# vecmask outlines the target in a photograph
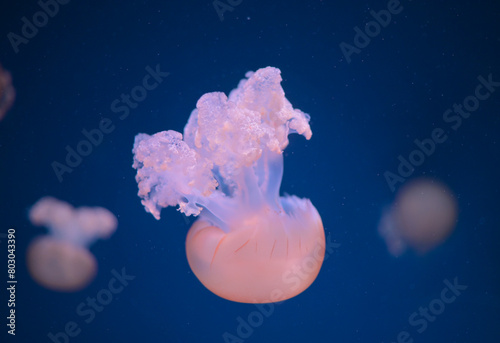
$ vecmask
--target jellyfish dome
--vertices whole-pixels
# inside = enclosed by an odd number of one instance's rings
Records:
[[[218,92],[204,94],[198,101],[182,134],[174,131],[163,131],[152,135],[140,134],[135,137],[133,166],[137,171],[138,193],[147,212],[159,220],[161,208],[177,205],[182,213],[199,217],[187,233],[186,250],[188,262],[195,275],[210,291],[228,300],[247,303],[263,303],[281,301],[299,294],[310,286],[318,274],[324,258],[325,240],[323,225],[320,216],[310,200],[291,196],[279,197],[279,191],[283,173],[283,150],[288,146],[288,134],[297,133],[310,140],[312,134],[309,124],[309,115],[293,107],[287,99],[281,86],[280,69],[267,67],[248,74],[228,96]]]
[[[426,253],[445,241],[455,228],[457,217],[457,203],[448,187],[434,179],[420,178],[410,182],[399,191],[392,206],[384,212],[379,225],[379,234],[385,239],[389,252],[395,256],[400,256],[408,246],[420,254]]]
[[[15,98],[15,90],[12,84],[12,78],[9,72],[5,71],[0,64],[0,120],[2,120],[8,110],[9,110],[13,103]]]
[[[60,291],[76,291],[86,286],[95,277],[97,268],[97,262],[94,256],[85,248],[45,236],[37,238],[31,243],[27,254],[28,268],[33,279],[48,289]]]
[[[115,230],[117,226],[116,217],[106,209],[98,207],[81,207],[77,209],[66,203],[51,197],[43,197],[30,209],[29,217],[32,224],[49,228],[50,234],[34,239],[28,248],[27,255],[28,269],[33,279],[41,285],[49,289],[59,291],[76,291],[85,287],[94,279],[97,268],[96,258],[86,248],[98,238],[108,238]]]

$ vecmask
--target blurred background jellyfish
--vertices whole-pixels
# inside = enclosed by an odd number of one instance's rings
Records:
[[[97,267],[96,259],[87,249],[89,245],[99,238],[107,238],[111,236],[117,227],[117,219],[113,214],[104,208],[96,207],[81,207],[76,209],[64,202],[51,197],[43,197],[30,209],[29,218],[32,224],[49,228],[51,234],[35,238],[28,248],[27,255],[27,263],[30,274],[35,281],[46,288],[57,291],[76,291],[85,287],[92,281],[96,273]]]
[[[447,239],[455,227],[457,218],[457,205],[454,197],[449,189],[444,185],[434,180],[426,179],[418,179],[408,183],[400,189],[392,206],[384,212],[379,224],[379,234],[384,238],[390,253],[395,256],[400,256],[408,246],[421,254],[428,252]]]
[[[312,134],[308,115],[293,107],[287,99],[281,86],[280,69],[267,67],[248,74],[228,96],[218,92],[204,94],[199,100],[182,134],[174,131],[164,131],[152,135],[140,134],[135,137],[133,166],[137,171],[138,193],[146,210],[159,220],[161,208],[178,205],[182,213],[200,217],[189,230],[186,241],[186,252],[190,267],[202,284],[215,294],[232,301],[248,303],[263,303],[281,301],[292,297],[307,289],[315,279],[323,262],[325,250],[325,239],[322,221],[311,201],[293,196],[278,197],[283,173],[283,151],[289,143],[288,138],[289,133],[299,133],[309,140]]]
[[[12,85],[12,81],[10,73],[4,70],[0,64],[0,121],[4,117],[6,113],[10,108],[15,98],[15,90]]]

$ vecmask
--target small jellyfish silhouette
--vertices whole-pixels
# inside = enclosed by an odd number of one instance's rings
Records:
[[[95,276],[97,268],[96,258],[86,248],[98,238],[107,238],[112,235],[117,226],[117,219],[113,214],[104,208],[96,207],[82,207],[75,209],[69,204],[51,197],[44,197],[31,207],[29,214],[29,219],[33,225],[48,227],[52,234],[35,238],[28,248],[27,255],[28,270],[35,281],[46,288],[57,291],[77,291],[87,286]]]
[[[279,192],[283,171],[283,151],[289,143],[287,134],[298,133],[310,140],[312,134],[308,115],[293,107],[285,97],[281,84],[280,69],[267,67],[248,74],[227,97],[223,92],[207,93],[200,98],[184,129],[184,135],[174,131],[163,131],[153,135],[139,134],[135,137],[133,166],[137,171],[138,193],[146,210],[159,220],[161,208],[178,205],[182,213],[200,217],[189,230],[186,240],[186,254],[191,269],[204,286],[220,297],[237,302],[250,303],[264,303],[280,301],[296,296],[309,287],[318,275],[325,253],[325,236],[321,218],[310,200],[291,196],[280,197]]]
[[[11,76],[9,72],[4,70],[0,64],[0,121],[4,117],[7,111],[9,110],[13,103],[15,98],[15,90],[12,84],[12,80]]]
[[[389,252],[395,256],[400,256],[408,246],[420,254],[428,252],[446,240],[455,227],[457,215],[457,204],[450,190],[443,184],[433,180],[421,178],[410,182],[401,188],[392,206],[383,213],[378,229],[381,236],[385,239]]]

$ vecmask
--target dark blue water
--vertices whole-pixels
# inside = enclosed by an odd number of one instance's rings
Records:
[[[0,63],[11,72],[17,94],[14,106],[0,124],[0,232],[16,229],[16,336],[8,335],[7,252],[5,237],[0,244],[0,342],[480,342],[498,342],[500,335],[499,217],[500,123],[500,40],[500,5],[495,1],[366,1],[219,1],[217,7],[229,6],[221,18],[211,1],[140,1],[70,2],[49,8],[53,16],[36,15],[42,8],[35,0],[0,5]],[[247,71],[267,66],[280,67],[286,96],[294,106],[311,115],[312,140],[294,136],[285,154],[285,174],[280,192],[310,198],[322,217],[326,233],[341,245],[327,258],[315,283],[302,294],[281,304],[264,307],[230,302],[217,297],[202,286],[188,267],[184,247],[185,235],[193,219],[186,219],[172,208],[164,210],[160,222],[144,211],[138,197],[131,151],[135,134],[142,132],[150,134],[167,129],[181,131],[199,96],[210,91],[230,92]],[[108,240],[99,241],[90,248],[100,263],[97,278],[83,291],[67,294],[48,291],[33,282],[26,271],[24,253],[31,239],[46,230],[31,226],[26,217],[29,207],[43,195],[51,195],[77,205],[105,206],[119,218],[118,231]],[[459,203],[458,223],[452,236],[442,245],[423,257],[410,252],[397,259],[390,255],[376,228],[383,208],[395,198],[384,176],[385,171],[397,173],[399,155],[407,158],[416,147],[414,141],[429,138],[435,128],[442,128],[448,137],[408,177],[434,176],[451,187]],[[75,149],[87,131],[98,128],[104,118],[109,128],[89,155],[57,177],[53,162],[64,164],[68,149]],[[170,73],[141,101],[125,110],[111,109],[114,101],[141,84],[149,66]],[[87,303],[107,289],[116,272],[129,275],[121,290],[102,306]],[[442,308],[435,302],[449,283],[459,283],[455,299]],[[488,99],[473,101],[480,77],[491,79]],[[466,99],[474,110],[462,116],[444,113]],[[34,20],[41,26],[22,30],[23,25]],[[379,14],[380,25],[374,22],[372,10]],[[435,306],[425,317],[419,310]],[[372,38],[356,32],[368,30]]]

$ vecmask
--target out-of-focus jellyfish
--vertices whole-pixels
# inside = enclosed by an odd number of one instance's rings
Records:
[[[9,72],[4,70],[0,64],[0,121],[4,117],[6,113],[10,108],[15,98],[15,90],[12,85],[12,81],[11,76]]]
[[[450,190],[444,185],[434,180],[424,179],[417,179],[404,186],[398,193],[395,201],[391,207],[383,213],[378,229],[381,236],[385,239],[389,252],[395,256],[401,255],[408,246],[421,254],[428,252],[444,241],[451,233],[455,227],[457,215],[457,204]]]
[[[283,171],[283,151],[289,143],[287,134],[298,133],[310,140],[309,115],[295,109],[285,97],[281,84],[280,69],[267,67],[248,74],[228,96],[218,92],[204,94],[198,101],[182,134],[174,131],[163,131],[153,135],[139,134],[135,138],[133,167],[137,169],[138,193],[146,210],[159,220],[161,208],[179,205],[179,210],[185,214],[200,217],[189,230],[186,241],[186,253],[191,269],[204,286],[219,296],[236,302],[257,303],[275,302],[290,298],[304,291],[315,280],[324,259],[325,239],[321,218],[310,200],[291,196],[280,197],[279,192]]]
[[[30,209],[29,218],[33,225],[46,226],[50,231],[50,235],[35,238],[28,248],[27,257],[27,265],[32,278],[41,285],[49,289],[59,291],[76,291],[85,287],[92,281],[96,274],[97,264],[95,257],[88,251],[87,247],[99,238],[109,238],[117,227],[117,219],[113,214],[104,208],[96,207],[81,207],[77,209],[66,203],[51,197],[43,197]]]

